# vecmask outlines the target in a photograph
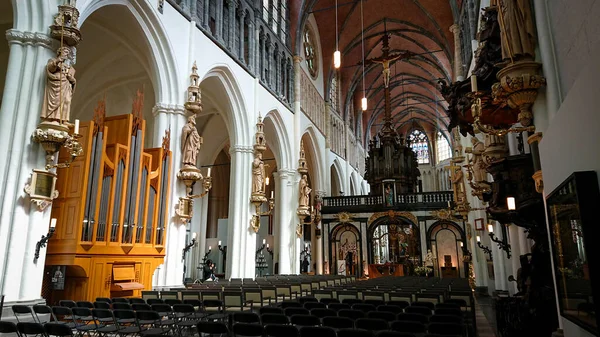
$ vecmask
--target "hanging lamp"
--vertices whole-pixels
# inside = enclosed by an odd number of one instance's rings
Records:
[[[335,28],[336,34],[336,50],[334,53],[334,68],[339,69],[341,65],[341,52],[339,51],[339,47],[338,26],[338,2],[339,1],[335,0],[335,12],[336,12],[335,16],[335,20],[336,30]]]
[[[363,111],[366,111],[367,109],[366,86],[365,88],[365,62],[364,41],[364,33],[363,4],[363,0],[360,1],[361,15],[361,33],[362,55],[362,81],[363,93],[363,97],[361,100],[361,107]]]

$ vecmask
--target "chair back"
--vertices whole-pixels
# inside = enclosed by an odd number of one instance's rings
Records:
[[[67,326],[63,324],[57,323],[46,323],[43,328],[45,332],[48,336],[73,336],[73,331]]]

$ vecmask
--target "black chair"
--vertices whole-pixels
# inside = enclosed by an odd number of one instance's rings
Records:
[[[131,306],[132,310],[137,311],[151,311],[152,309],[153,308],[149,305],[145,303],[132,303]]]
[[[47,336],[73,336],[73,331],[67,326],[66,325],[54,322],[55,323],[46,323],[43,327],[44,331]]]
[[[36,335],[46,336],[46,332],[44,328],[44,326],[39,323],[33,322],[18,322],[16,325],[18,331],[20,335],[26,337],[26,336],[31,335],[38,336]],[[68,327],[66,328],[70,331]],[[56,324],[58,323],[53,323]]]
[[[263,325],[272,324],[289,324],[289,320],[288,317],[282,314],[262,314],[261,316],[261,320]]]
[[[52,311],[58,323],[60,323],[65,324],[71,328],[75,328],[75,322],[73,319],[73,314],[71,310],[71,308],[58,306],[54,306],[53,308],[52,306]]]
[[[425,333],[426,331],[426,325],[422,323],[418,322],[410,321],[395,321],[391,323],[391,330],[399,332],[414,333]]]
[[[461,324],[451,323],[430,323],[428,326],[428,333],[443,335],[447,336],[452,335],[452,336],[457,335],[462,335],[464,330],[463,326]]]
[[[130,304],[146,304],[146,301],[144,299],[140,298],[130,298],[128,299]]]
[[[340,303],[338,299],[332,298],[321,298],[319,302],[324,304],[329,305],[333,303]]]
[[[112,298],[112,302],[113,304],[116,303],[129,303],[128,299],[126,298]]]
[[[311,313],[306,309],[302,308],[292,307],[293,308],[288,308],[284,309],[284,314],[289,317],[290,317],[293,315],[308,315]]]
[[[373,299],[367,299],[369,300],[364,300],[365,305],[366,304],[370,304],[376,306],[376,307],[381,305],[385,305],[385,301],[381,300]]]
[[[298,329],[294,326],[290,325],[272,324],[268,324],[264,327],[265,337],[298,337],[299,335]]]
[[[358,310],[363,312],[366,313],[370,311],[376,311],[376,306],[372,304],[360,303],[359,303],[352,305],[352,307],[353,310]]]
[[[32,305],[32,310],[34,313],[38,322],[42,324],[48,323],[56,320],[51,307],[46,305]]]
[[[282,309],[291,308],[301,308],[303,307],[301,303],[296,301],[285,300],[281,302],[280,305]]]
[[[161,335],[167,333],[172,330],[175,321],[169,320],[162,320],[160,315],[154,311],[147,311],[141,310],[134,312],[141,330],[140,333],[142,335]]]
[[[419,322],[424,324],[428,324],[429,320],[429,316],[423,315],[424,314],[412,313],[401,313],[396,316],[396,320],[403,321],[408,321]]]
[[[350,310],[351,308],[352,307],[348,304],[336,303],[332,303],[328,305],[328,308],[333,310],[337,311],[345,309]]]
[[[363,300],[354,298],[345,298],[347,299],[343,299],[342,303],[351,305],[352,307],[355,304],[359,304],[363,303]]]
[[[164,299],[164,303],[172,306],[176,304],[183,304],[182,300],[176,299]]]
[[[75,301],[69,300],[60,300],[59,302],[59,306],[61,306],[71,308],[77,307],[77,303]]]
[[[431,310],[434,310],[435,306],[435,304],[431,302],[420,301],[416,301],[412,303],[411,306],[424,307],[425,307]]]
[[[132,308],[130,304],[125,302],[113,302],[112,305],[113,310],[132,310]]]
[[[453,303],[439,303],[435,305],[435,310],[443,308],[456,309],[460,310],[460,305]]]
[[[264,334],[264,329],[262,325],[255,323],[234,323],[232,329],[233,335],[234,337],[238,336],[251,337],[262,337]]]
[[[284,313],[283,309],[276,307],[270,307],[266,306],[268,307],[262,307],[258,310],[261,315],[266,314],[279,314],[283,315]]]
[[[319,318],[315,316],[309,315],[291,315],[290,320],[291,324],[297,326],[320,326],[321,322]]]
[[[337,331],[337,337],[374,337],[373,332],[367,330],[359,329],[341,329]]]
[[[37,322],[37,320],[31,308],[31,307],[24,305],[14,305],[11,307],[17,322],[20,322],[20,318],[23,319],[27,319],[30,317],[32,318],[34,322]]]
[[[416,313],[428,316],[431,316],[432,314],[431,308],[430,310],[429,308],[422,306],[410,306],[406,308],[405,309],[405,313]]]
[[[354,328],[354,322],[352,319],[345,317],[341,317],[330,316],[322,318],[322,322],[323,326],[332,327],[330,328],[339,329],[350,329]]]
[[[377,307],[377,311],[388,312],[395,313],[393,314],[398,314],[403,312],[403,308],[398,306],[392,305],[381,305]]]
[[[112,311],[114,316],[118,327],[121,334],[134,334],[139,332],[139,326],[137,326],[137,319],[134,310],[126,310],[116,309]]]
[[[411,305],[410,304],[408,301],[393,300],[395,301],[389,301],[388,300],[387,305],[393,306],[397,306],[403,309]]]
[[[92,314],[96,321],[100,322],[101,326],[100,326],[95,330],[100,334],[112,334],[119,330],[118,329],[114,316],[111,310],[105,309],[93,309]]]
[[[376,337],[416,337],[416,335],[410,333],[391,331],[382,331],[378,333],[377,333]]]
[[[228,335],[229,331],[227,327],[224,323],[218,322],[206,322],[202,321],[197,324],[197,329],[201,337],[203,333],[212,335],[214,334],[223,335]]]
[[[367,318],[382,319],[389,322],[394,321],[396,318],[396,314],[391,312],[381,311],[369,311],[371,312],[367,312]]]
[[[461,324],[464,322],[463,321],[462,317],[453,315],[444,315],[434,314],[434,315],[430,317],[429,321],[433,323],[454,323]]]
[[[94,307],[94,308],[99,309],[111,309],[111,307],[110,303],[101,301],[97,301],[93,303]]]
[[[96,300],[96,302],[105,302],[111,304],[112,304],[112,300],[109,298],[101,297],[97,297]]]
[[[455,316],[462,317],[462,312],[460,309],[452,308],[436,308],[434,312],[434,314],[439,315],[451,315]]]
[[[164,300],[159,298],[150,298],[146,300],[146,303],[150,305],[157,304],[163,304],[164,302]]]
[[[197,313],[193,306],[188,304],[178,304],[173,306],[171,314],[167,313],[166,317],[173,317],[178,320],[175,323],[175,327],[177,328],[179,336],[183,336],[183,331],[186,329],[190,330],[193,329],[204,315],[200,313]],[[153,310],[154,310],[157,305],[153,305]],[[194,335],[193,331],[190,335]],[[160,306],[165,304],[159,304]],[[156,311],[159,312],[160,316],[160,311]]]
[[[365,313],[361,311],[355,310],[351,310],[343,309],[338,311],[338,316],[341,317],[346,317],[354,320],[365,317]]]
[[[317,302],[307,302],[303,304],[303,307],[308,310],[316,309],[318,308],[323,309],[327,308],[327,305],[323,303]]]
[[[4,321],[0,321],[0,334],[7,334],[12,333],[16,334],[17,337],[21,336],[16,324],[14,322]]]
[[[335,330],[329,327],[321,327],[305,326],[300,328],[300,337],[337,337]]]
[[[388,330],[389,328],[387,321],[381,319],[361,318],[360,318],[355,321],[355,327],[358,329],[362,329],[371,331],[375,331]]]
[[[86,308],[93,309],[94,307],[93,303],[92,303],[88,301],[77,301],[76,303],[77,307],[82,307]]]
[[[309,303],[316,303],[320,302],[314,297],[310,296],[301,296],[303,297],[298,297],[297,299],[300,303],[304,305],[304,304]]]
[[[251,312],[237,312],[232,314],[232,321],[235,323],[239,322],[240,323],[256,323],[260,324],[261,323],[259,315],[255,313]]]
[[[316,308],[311,310],[310,309],[310,314],[317,317],[321,319],[325,317],[337,316],[337,312],[333,310],[329,309],[321,308]]]

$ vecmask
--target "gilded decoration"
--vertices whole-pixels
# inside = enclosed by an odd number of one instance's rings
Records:
[[[351,219],[350,213],[346,212],[341,212],[335,215],[335,216],[341,224],[342,223],[347,223],[352,222],[352,217]]]
[[[393,219],[397,217],[403,217],[409,220],[414,224],[417,225],[418,221],[417,217],[413,214],[409,212],[402,212],[390,210],[389,211],[383,212],[379,212],[375,213],[371,216],[367,222],[367,226],[369,226],[374,222],[379,219],[383,217],[388,217],[391,219]]]
[[[456,220],[456,219],[453,214],[452,210],[448,209],[441,209],[439,210],[434,210],[430,212],[430,215],[436,219],[441,220]]]

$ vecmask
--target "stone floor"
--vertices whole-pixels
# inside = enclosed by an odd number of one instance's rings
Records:
[[[491,297],[487,296],[476,296],[476,311],[477,333],[477,337],[496,337],[496,328],[495,311],[493,307],[493,302]]]

